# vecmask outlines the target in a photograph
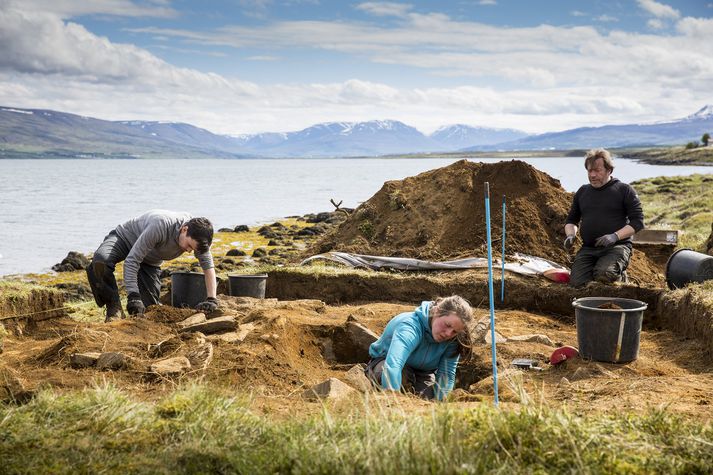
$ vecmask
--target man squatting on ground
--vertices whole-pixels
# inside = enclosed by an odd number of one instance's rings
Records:
[[[426,399],[443,400],[453,388],[459,358],[471,350],[471,333],[472,309],[466,300],[458,296],[451,296],[434,301],[425,301],[413,311],[400,314],[390,320],[380,338],[370,345],[369,352],[371,358],[365,370],[366,375],[376,387],[386,390],[413,392]]]
[[[637,232],[644,228],[642,207],[639,198],[632,187],[611,176],[614,166],[610,153],[604,149],[589,150],[585,157],[585,166],[590,184],[581,186],[575,195],[566,222],[564,247],[567,251],[571,251],[581,220],[581,234],[583,245],[575,257],[571,269],[570,286],[579,287],[593,280],[605,283],[612,283],[623,278],[623,273],[628,266],[632,250],[631,237]]]
[[[124,285],[128,294],[127,310],[130,315],[142,314],[149,305],[158,304],[161,285],[160,278],[160,266],[164,260],[172,260],[187,252],[193,252],[204,272],[207,299],[196,306],[199,311],[210,312],[218,307],[216,275],[210,250],[213,234],[213,227],[209,220],[201,217],[193,218],[187,213],[161,210],[151,210],[120,225],[109,233],[94,254],[90,264],[86,269],[89,282],[97,305],[101,307],[106,305],[106,323],[117,318],[122,311],[118,287],[114,274],[116,264],[124,260]]]

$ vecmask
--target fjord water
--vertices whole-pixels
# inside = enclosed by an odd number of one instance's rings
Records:
[[[210,218],[217,228],[270,222],[286,216],[333,210],[330,200],[343,201],[344,207],[355,207],[378,191],[385,181],[403,178],[453,163],[453,158],[403,159],[376,159],[276,159],[230,160],[195,159],[175,160],[94,160],[68,159],[0,160],[0,275],[46,271],[54,264],[62,260],[70,250],[91,252],[100,244],[104,236],[119,223],[152,208],[179,210]],[[582,158],[553,157],[522,159],[559,180],[565,189],[574,191],[587,180]],[[628,182],[645,177],[682,175],[713,172],[712,167],[683,167],[647,165],[628,160],[618,159],[614,176]],[[473,159],[490,163],[506,159]]]

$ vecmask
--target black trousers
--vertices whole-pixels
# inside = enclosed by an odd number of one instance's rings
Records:
[[[570,286],[579,287],[589,282],[594,280],[605,283],[611,283],[619,280],[622,274],[628,266],[631,255],[631,246],[624,244],[620,244],[609,247],[593,247],[583,246],[576,255],[573,263],[571,267],[570,280]]]
[[[125,260],[131,249],[129,244],[117,235],[115,231],[111,231],[105,238],[103,242],[95,252],[91,262],[86,270],[89,283],[97,305],[101,307],[113,303],[119,303],[120,299],[118,286],[114,274],[116,264]],[[141,263],[137,278],[141,299],[145,306],[158,304],[159,300],[161,284],[160,277],[160,267]]]
[[[435,399],[435,373],[417,370],[406,365],[402,371],[402,390],[408,392],[414,393],[425,399]],[[382,388],[382,377],[385,358],[381,357],[371,359],[367,365],[365,373],[371,382],[378,388]]]

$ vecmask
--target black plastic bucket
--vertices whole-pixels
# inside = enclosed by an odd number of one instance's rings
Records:
[[[670,289],[681,288],[689,283],[696,282],[702,282],[713,279],[713,256],[708,255],[696,252],[690,249],[679,249],[670,256],[666,265],[666,281]]]
[[[241,296],[259,298],[265,298],[267,274],[259,274],[257,275],[229,275],[229,294],[232,296]]]
[[[194,308],[197,304],[206,300],[207,296],[204,274],[195,272],[175,272],[171,274],[171,305],[175,307],[187,307]]]
[[[630,299],[602,297],[586,297],[574,300],[572,304],[575,309],[577,336],[580,356],[586,359],[614,363],[623,363],[636,360],[638,356],[643,314],[648,305],[644,302]]]

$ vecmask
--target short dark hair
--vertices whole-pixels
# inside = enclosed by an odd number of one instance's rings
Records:
[[[193,239],[197,242],[198,246],[196,250],[200,253],[204,253],[208,251],[211,245],[214,231],[211,222],[206,218],[200,217],[190,219],[185,225],[187,226],[187,236]]]

